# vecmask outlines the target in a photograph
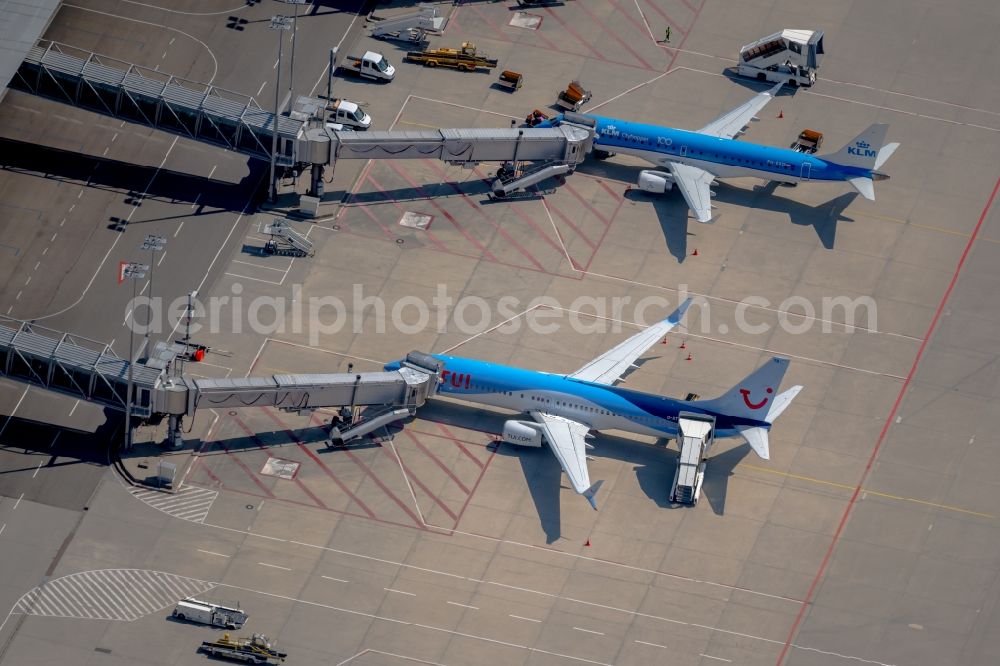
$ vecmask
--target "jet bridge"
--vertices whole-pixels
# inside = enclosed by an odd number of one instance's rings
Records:
[[[252,97],[210,85],[188,81],[162,72],[48,40],[42,40],[32,48],[11,81],[11,87],[95,112],[226,148],[259,159],[270,160],[272,135],[275,125],[279,136],[278,163],[283,166],[294,165],[294,146],[304,124],[301,120],[279,116],[267,111]]]
[[[300,96],[289,115],[267,112],[253,97],[190,81],[161,72],[43,39],[31,49],[10,84],[23,91],[242,153],[254,159],[270,160],[273,133],[277,133],[276,164],[283,168],[302,169],[311,167],[310,196],[322,195],[323,169],[341,159],[439,159],[452,164],[473,165],[483,162],[519,163],[542,162],[549,166],[564,164],[571,172],[593,148],[594,127],[570,121],[553,128],[477,128],[422,131],[385,131],[345,132],[328,129],[326,121],[327,100]]]
[[[186,356],[187,347],[180,343],[157,343],[149,359],[132,364],[114,354],[109,345],[0,316],[0,375],[124,412],[130,403],[132,415],[145,419],[168,417],[168,443],[175,447],[181,446],[182,418],[194,416],[199,408],[228,409],[263,407],[307,413],[319,408],[335,408],[380,407],[392,413],[393,419],[379,421],[380,425],[412,415],[436,390],[442,363],[431,356],[412,351],[397,371],[356,373],[282,374],[255,377],[221,379],[198,378],[180,373],[179,360]]]

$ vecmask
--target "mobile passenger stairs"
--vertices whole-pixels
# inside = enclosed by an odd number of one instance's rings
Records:
[[[693,505],[697,504],[704,479],[708,452],[714,441],[715,418],[709,415],[689,412],[680,412],[678,419],[679,430],[678,441],[680,448],[680,455],[669,497],[670,501],[675,503]]]
[[[447,23],[447,17],[438,16],[438,8],[420,3],[417,10],[393,17],[380,18],[369,14],[369,21],[374,22],[370,35],[375,38],[384,39],[392,39],[417,43],[425,42],[426,32],[441,32]]]
[[[252,407],[267,407],[305,415],[321,408],[349,407],[352,415],[360,406],[384,410],[376,419],[359,424],[349,417],[345,426],[330,435],[338,439],[357,437],[414,414],[438,388],[442,363],[435,358],[419,352],[410,352],[398,370],[361,373],[282,374],[239,378],[203,378],[181,372],[185,359],[190,359],[190,344],[156,342],[148,359],[132,363],[116,355],[108,345],[0,315],[0,376],[37,386],[123,412],[127,409],[139,420],[168,419],[167,447],[181,448],[183,418],[193,418],[198,409],[236,409]]]
[[[260,233],[269,237],[264,246],[264,253],[276,256],[309,257],[314,256],[313,242],[306,236],[292,229],[286,219],[273,217],[268,221],[263,221],[259,226]]]
[[[786,29],[760,39],[741,48],[737,70],[739,75],[773,83],[782,82],[793,87],[813,85],[816,81],[816,74],[824,52],[823,31],[791,29]]]

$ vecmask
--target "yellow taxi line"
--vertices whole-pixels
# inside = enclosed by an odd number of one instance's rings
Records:
[[[991,519],[996,519],[995,515],[976,511],[956,506],[933,502],[916,498],[901,496],[863,488],[862,492],[873,496],[900,501],[914,503],[945,510]],[[853,491],[855,486],[777,470],[745,464],[741,468],[804,481],[821,485]]]

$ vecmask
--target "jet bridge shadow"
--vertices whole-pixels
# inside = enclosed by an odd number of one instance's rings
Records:
[[[139,205],[146,200],[157,200],[175,203],[197,203],[199,208],[194,215],[222,210],[236,213],[244,208],[248,191],[255,189],[268,167],[266,163],[248,159],[249,172],[238,183],[230,183],[145,165],[141,165],[0,137],[0,169],[31,175],[45,179],[74,183],[125,195],[130,203]],[[262,190],[256,194],[262,198],[266,193]]]
[[[475,202],[482,204],[494,203],[490,197],[491,185],[479,177],[463,181],[439,181],[422,184],[417,187],[402,187],[386,190],[378,189],[353,193],[350,198],[351,206],[389,203],[393,202],[398,203],[442,198],[467,196],[471,198],[483,197]]]
[[[105,411],[108,417],[94,432],[13,416],[3,418],[6,424],[0,443],[0,452],[12,457],[7,460],[24,460],[21,464],[15,463],[0,470],[0,476],[33,471],[39,469],[39,461],[47,461],[42,464],[42,469],[80,465],[103,467],[109,466],[109,446],[115,435],[121,436],[123,417],[117,413]]]

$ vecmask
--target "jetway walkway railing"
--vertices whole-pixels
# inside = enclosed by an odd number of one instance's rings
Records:
[[[424,131],[333,131],[326,126],[327,99],[298,97],[287,114],[267,112],[252,97],[207,84],[193,82],[141,66],[44,39],[31,49],[10,83],[14,88],[118,119],[122,119],[242,153],[256,159],[270,160],[273,132],[277,131],[276,165],[285,168],[311,168],[309,195],[322,196],[324,167],[342,159],[439,159],[452,164],[474,165],[483,162],[528,162],[565,163],[572,171],[592,149],[595,128],[568,121],[555,128],[473,128]]]
[[[129,362],[115,354],[109,345],[78,336],[63,333],[23,321],[0,317],[0,376],[35,385],[80,399],[124,411],[127,403],[129,374]],[[137,364],[132,368],[134,391],[133,414],[143,417],[152,416],[153,393],[160,379],[160,370]]]
[[[140,418],[169,417],[168,440],[174,447],[180,443],[182,418],[195,416],[197,409],[263,407],[307,413],[320,408],[381,407],[413,413],[436,391],[442,364],[431,356],[417,352],[409,353],[397,371],[358,373],[281,374],[266,376],[222,379],[198,378],[178,373],[177,360],[185,357],[189,347],[181,343],[156,343],[150,359],[132,364],[114,354],[109,345],[0,316],[0,376],[122,411],[127,410],[130,369],[133,389],[132,414]]]
[[[162,72],[48,40],[43,40],[31,49],[11,81],[11,87],[102,114],[159,129],[195,140],[213,144],[260,159],[270,160],[274,114],[266,110],[252,97],[207,84],[188,81]],[[304,121],[278,116],[279,160],[286,165],[292,165],[295,139],[299,136]]]

